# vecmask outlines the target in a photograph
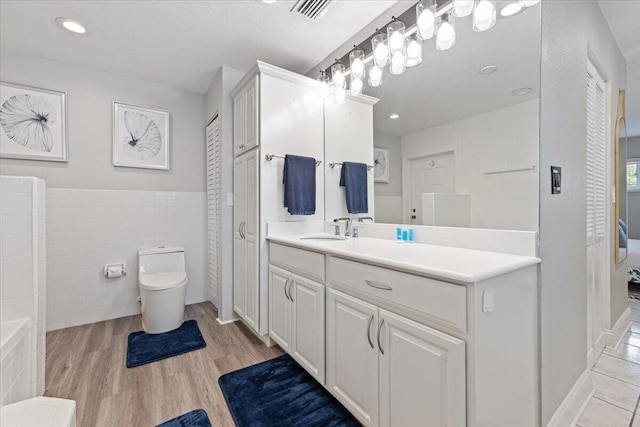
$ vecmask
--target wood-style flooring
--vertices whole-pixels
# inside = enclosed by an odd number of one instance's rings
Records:
[[[216,310],[210,302],[187,306],[185,320],[196,319],[207,344],[206,348],[131,369],[125,367],[128,334],[142,329],[140,315],[132,316],[49,332],[47,336],[46,367],[46,396],[72,399],[77,402],[77,421],[79,427],[118,426],[151,427],[194,409],[203,408],[214,426],[235,426],[218,384],[218,378],[223,374],[279,356],[284,352],[277,346],[268,348],[239,321],[222,326],[216,320]]]

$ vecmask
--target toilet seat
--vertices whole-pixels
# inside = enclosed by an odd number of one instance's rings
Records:
[[[186,271],[172,271],[168,272],[150,274],[140,273],[139,279],[140,287],[145,290],[156,291],[169,289],[181,286],[187,283]]]

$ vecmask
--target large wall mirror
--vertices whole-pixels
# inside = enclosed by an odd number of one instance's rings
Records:
[[[629,231],[628,227],[627,190],[627,134],[625,108],[625,91],[621,89],[619,92],[615,133],[615,159],[616,181],[615,186],[616,190],[615,205],[616,216],[618,219],[618,233],[614,233],[616,236],[615,252],[616,258],[616,263],[622,263],[627,257],[628,235]]]
[[[365,84],[364,93],[380,99],[374,107],[374,147],[386,157],[386,169],[375,172],[383,177],[374,184],[376,222],[538,231],[539,181],[539,106],[541,26],[540,8],[538,4],[509,17],[499,17],[495,26],[487,31],[474,32],[471,17],[455,19],[456,45],[446,51],[437,50],[433,38],[423,43],[423,62],[400,75],[385,74],[382,86],[373,88]],[[498,12],[507,3],[498,1]]]

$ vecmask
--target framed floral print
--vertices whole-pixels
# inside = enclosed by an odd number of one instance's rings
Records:
[[[169,112],[161,110],[130,105],[114,102],[113,115],[113,165],[121,167],[144,168],[150,169],[169,170]]]
[[[389,150],[385,148],[380,148],[374,147],[373,155],[374,159],[374,182],[381,183],[389,183]]]
[[[5,82],[0,82],[0,157],[18,159],[53,161],[68,162],[68,151],[66,129],[66,93]]]

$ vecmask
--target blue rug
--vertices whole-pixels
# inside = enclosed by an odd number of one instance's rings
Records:
[[[218,381],[237,427],[283,426],[361,426],[358,422],[340,403],[287,354],[274,359],[223,375]]]
[[[205,411],[201,409],[197,409],[165,422],[155,427],[212,427],[208,417]]]
[[[195,320],[190,320],[183,323],[178,329],[164,333],[158,334],[149,334],[143,331],[135,332],[128,335],[127,358],[126,368],[131,368],[164,359],[198,349],[206,347],[206,343],[203,338]]]

